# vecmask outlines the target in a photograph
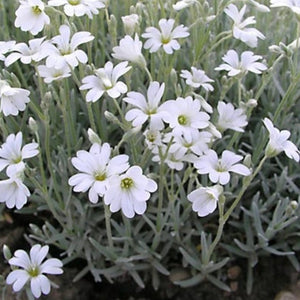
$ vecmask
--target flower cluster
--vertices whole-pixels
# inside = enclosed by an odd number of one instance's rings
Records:
[[[0,181],[0,192],[2,196],[0,199],[0,202],[5,203],[8,208],[17,207],[15,208],[20,209],[27,203],[27,199],[30,195],[30,192],[26,186],[23,182],[25,169],[26,166],[23,160],[29,158],[36,156],[39,152],[37,143],[29,143],[22,147],[22,134],[20,131],[17,135],[11,134],[7,137],[6,142],[1,146],[0,151],[0,172],[6,168],[6,174],[9,178]]]
[[[75,192],[84,192],[88,190],[89,200],[93,203],[97,203],[99,196],[104,198],[104,203],[110,206],[110,210],[115,213],[121,209],[126,217],[131,218],[136,214],[143,214],[146,209],[146,202],[150,197],[150,192],[154,192],[157,188],[156,183],[142,174],[141,168],[137,166],[129,167],[128,159],[128,155],[118,155],[111,158],[111,148],[108,143],[100,144],[94,142],[89,151],[81,150],[77,152],[77,156],[72,159],[72,165],[81,173],[73,175],[69,180],[69,183]]]

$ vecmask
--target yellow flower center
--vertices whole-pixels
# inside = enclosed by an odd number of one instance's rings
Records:
[[[38,7],[40,6],[35,5],[37,6],[33,6],[32,8],[32,12],[37,15],[41,14],[42,10]]]
[[[168,44],[170,42],[170,38],[168,37],[162,37],[161,40],[162,44]]]
[[[38,267],[36,266],[37,267],[32,267],[29,269],[27,271],[30,277],[37,277],[40,273],[40,271]]]
[[[188,118],[186,116],[182,115],[181,115],[179,116],[178,117],[178,123],[181,125],[187,125],[188,121]]]
[[[106,174],[104,173],[102,174],[97,174],[95,175],[95,179],[98,181],[104,181],[106,178]]]
[[[126,189],[130,189],[133,185],[134,183],[132,179],[130,178],[125,178],[121,180],[121,188]]]
[[[80,0],[68,0],[69,4],[72,5],[76,5],[80,4]]]

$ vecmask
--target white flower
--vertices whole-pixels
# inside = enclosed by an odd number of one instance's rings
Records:
[[[247,119],[247,117],[243,109],[240,108],[236,109],[234,107],[231,103],[227,103],[227,104],[219,100],[217,108],[219,116],[218,118],[217,125],[218,129],[224,131],[227,129],[231,129],[240,132],[244,132],[243,126],[244,127],[248,124]]]
[[[97,10],[104,8],[105,6],[103,2],[104,1],[96,0],[49,0],[48,3],[49,6],[60,6],[64,5],[64,11],[66,15],[71,17],[75,15],[76,16],[80,17],[84,15],[87,15],[92,20],[93,14],[97,14],[100,12]]]
[[[29,47],[27,44],[23,43],[19,43],[14,46],[12,50],[17,52],[14,52],[7,56],[5,60],[5,66],[9,66],[10,65],[19,59],[24,64],[29,64],[33,61],[35,62],[39,62],[50,54],[51,48],[54,49],[54,46],[47,41],[44,41],[45,37],[44,37],[42,38],[41,38],[29,40]]]
[[[3,112],[4,116],[13,115],[15,116],[18,115],[19,111],[24,111],[26,107],[26,103],[30,101],[29,97],[28,97],[30,93],[28,90],[20,88],[14,88],[9,85],[8,82],[4,81],[5,80],[0,80],[0,112]]]
[[[262,63],[256,61],[263,58],[261,57],[263,56],[255,55],[250,51],[246,51],[241,54],[241,61],[239,61],[238,53],[234,50],[229,50],[222,58],[225,63],[226,61],[226,64],[222,64],[218,67],[214,69],[218,71],[225,70],[229,72],[228,75],[231,76],[235,76],[241,73],[245,74],[249,71],[257,74],[261,74],[263,70],[264,71],[268,68]]]
[[[198,99],[192,100],[194,99],[190,96],[186,98],[179,97],[175,100],[169,100],[165,102],[161,105],[161,110],[164,110],[166,113],[162,119],[173,129],[173,135],[178,135],[185,134],[186,136],[191,135],[191,131],[205,128],[209,126],[209,121],[210,117],[207,113],[200,111],[201,107],[200,101]]]
[[[0,180],[0,195],[1,193],[0,202],[5,203],[7,207],[11,209],[11,208],[15,207],[20,210],[27,202],[27,197],[30,197],[30,192],[26,186],[23,183],[25,165],[22,161],[21,163],[15,165],[11,165],[6,171],[6,173],[9,178],[5,180]]]
[[[148,148],[148,149],[153,150],[159,146],[161,146],[163,145],[162,140],[162,135],[160,131],[159,130],[151,129],[147,129],[143,134],[145,137],[145,142]]]
[[[145,50],[150,48],[150,53],[157,52],[160,47],[162,46],[164,50],[167,54],[172,54],[174,50],[180,49],[180,45],[176,39],[185,37],[189,36],[188,28],[182,25],[178,26],[173,29],[175,21],[174,19],[160,19],[159,24],[160,30],[154,27],[150,27],[146,28],[146,32],[141,37],[149,39],[145,42],[144,46]]]
[[[44,12],[45,7],[44,3],[40,0],[20,0],[20,6],[16,11],[15,27],[19,28],[23,31],[28,31],[34,35],[38,34],[39,32],[43,30],[44,26],[50,24],[50,20],[48,16]]]
[[[270,9],[266,6],[254,0],[248,0],[248,2],[254,6],[257,10],[261,12],[266,13],[270,12]]]
[[[195,168],[197,168],[199,174],[209,174],[209,179],[214,183],[219,182],[222,186],[228,183],[230,179],[230,175],[229,172],[233,172],[241,175],[248,176],[252,173],[249,168],[242,164],[237,163],[243,159],[243,157],[232,152],[227,150],[223,151],[221,159],[218,158],[217,153],[213,150],[208,150],[206,154],[200,157],[198,161],[194,163]]]
[[[136,28],[139,23],[139,16],[136,14],[132,14],[124,16],[121,17],[124,27],[124,29],[126,34],[132,36],[135,31]]]
[[[142,49],[142,43],[139,39],[138,35],[136,33],[134,40],[131,36],[127,35],[119,41],[119,46],[117,46],[112,49],[113,51],[112,56],[117,59],[122,60],[129,61],[133,63],[135,63],[144,67],[146,66],[146,62],[144,57],[141,51]]]
[[[82,50],[78,50],[77,47],[82,44],[92,41],[94,38],[90,32],[84,31],[77,32],[70,38],[71,31],[70,33],[70,28],[66,25],[61,25],[59,29],[60,34],[52,38],[52,42],[56,45],[56,50],[49,55],[46,60],[46,64],[48,68],[54,67],[58,69],[63,69],[64,65],[68,65],[69,67],[74,68],[80,63],[87,63],[88,59],[86,53]]]
[[[272,157],[277,155],[281,152],[284,151],[286,155],[290,158],[296,160],[294,161],[299,162],[299,151],[296,146],[296,145],[287,139],[290,137],[290,133],[288,130],[284,130],[280,131],[276,128],[274,126],[271,120],[267,118],[264,118],[263,122],[269,132],[269,142],[266,148],[266,154],[268,157]]]
[[[102,95],[106,92],[110,97],[114,98],[118,98],[122,94],[127,92],[127,86],[122,82],[118,81],[119,77],[120,77],[129,71],[132,67],[127,67],[128,62],[122,62],[114,67],[111,62],[107,62],[104,67],[99,69],[95,70],[95,75],[86,76],[82,80],[83,85],[80,86],[80,90],[84,90],[89,89],[88,93],[86,95],[86,102],[95,102],[102,97]]]
[[[223,192],[223,187],[219,185],[214,185],[216,186],[208,187],[201,187],[193,191],[189,194],[187,196],[188,200],[192,203],[192,207],[193,211],[198,213],[198,216],[202,217],[206,216],[211,213],[216,209],[218,200],[220,196]]]
[[[249,46],[252,47],[256,47],[257,45],[257,38],[264,39],[265,37],[261,32],[254,28],[247,28],[248,25],[255,24],[256,22],[255,17],[252,16],[247,18],[244,20],[242,20],[246,10],[246,6],[245,4],[239,12],[238,9],[234,4],[229,4],[229,6],[225,9],[225,13],[234,21],[233,28],[233,34],[234,38],[238,39],[245,43]]]
[[[163,82],[160,86],[159,82],[154,81],[150,83],[147,93],[147,101],[143,94],[136,92],[129,92],[123,100],[128,103],[132,105],[138,107],[128,111],[125,116],[126,121],[132,121],[132,125],[135,127],[140,126],[146,122],[149,119],[151,129],[162,130],[164,126],[162,119],[166,114],[160,109],[159,104],[164,92],[165,86]]]
[[[214,90],[213,86],[208,82],[214,82],[214,80],[213,80],[207,76],[203,70],[197,69],[195,67],[191,67],[191,69],[192,73],[186,70],[182,70],[180,75],[181,77],[186,79],[186,84],[194,88],[198,88],[201,86],[207,91],[212,91]]]
[[[173,142],[169,149],[169,152],[171,153],[180,152],[178,153],[179,157],[182,153],[182,156],[186,154],[187,153],[193,153],[197,155],[201,155],[208,150],[209,150],[209,148],[208,144],[211,142],[212,138],[212,134],[206,131],[199,132],[197,129],[196,131],[192,131],[191,134],[187,135],[183,134],[184,135],[177,135],[173,136],[172,134],[167,135],[167,140],[165,138],[164,141],[169,141],[170,141],[172,136],[173,138]],[[194,159],[195,155],[190,158]]]
[[[177,2],[175,2],[177,3],[172,5],[174,10],[178,11],[190,6],[197,2],[196,0],[181,0]]]
[[[20,291],[26,283],[30,281],[31,291],[35,298],[39,298],[43,294],[47,295],[50,291],[51,286],[50,281],[44,274],[51,274],[56,275],[64,273],[62,269],[63,264],[59,259],[53,258],[48,259],[41,263],[46,257],[49,250],[49,246],[41,246],[40,244],[36,244],[31,248],[29,256],[24,250],[19,250],[15,251],[14,256],[8,261],[11,266],[21,267],[19,269],[15,269],[10,273],[6,279],[6,284],[12,284],[13,290],[16,292]]]
[[[142,174],[142,169],[138,166],[131,166],[126,172],[126,173],[120,176],[116,175],[111,178],[109,186],[104,196],[104,201],[106,205],[110,205],[110,212],[116,212],[121,209],[123,214],[128,218],[134,217],[135,213],[140,215],[144,213],[146,209],[146,202],[150,197],[150,192],[154,192],[157,190],[157,186],[156,182]]]
[[[294,13],[299,14],[300,14],[300,1],[298,0],[271,0],[270,3],[271,3],[271,7],[287,7],[291,9]]]
[[[71,162],[76,169],[81,172],[72,176],[68,181],[69,185],[74,186],[73,190],[76,192],[85,192],[89,189],[89,194],[88,194],[90,202],[94,203],[98,203],[98,196],[104,196],[110,184],[110,180],[113,175],[120,174],[127,170],[129,167],[128,161],[129,157],[126,155],[118,155],[110,159],[111,149],[108,143],[101,145],[97,143],[92,145],[89,151],[81,150],[76,153],[77,157],[72,158]]]
[[[5,54],[9,52],[12,51],[13,48],[16,42],[14,41],[0,41],[0,61],[4,61],[5,59],[4,53]]]
[[[161,159],[162,155],[164,158],[163,162],[167,164],[170,169],[174,169],[178,171],[182,170],[184,166],[184,161],[187,161],[186,156],[185,154],[180,151],[177,151],[172,153],[169,151],[167,146],[163,144],[161,147],[156,147],[152,149],[152,153],[154,154],[152,161],[161,163]]]
[[[48,67],[45,65],[39,65],[37,68],[38,75],[44,79],[44,82],[48,84],[52,82],[53,81],[60,80],[71,76],[71,71],[68,65],[64,64],[60,69],[53,67]]]
[[[13,134],[11,134],[7,137],[5,142],[0,148],[0,171],[1,171],[8,166],[16,165],[22,163],[24,159],[30,158],[36,156],[39,152],[37,143],[31,143],[27,144],[22,147],[22,132],[18,132],[17,135]]]

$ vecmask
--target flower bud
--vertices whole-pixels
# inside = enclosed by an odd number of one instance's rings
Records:
[[[38,131],[38,126],[35,120],[31,117],[30,116],[28,121],[29,127],[32,132],[32,133],[36,134]]]
[[[9,248],[5,243],[3,246],[3,252],[4,258],[8,261],[12,256],[11,252]]]
[[[126,34],[132,36],[134,34],[135,30],[139,23],[139,16],[136,14],[132,14],[130,15],[122,16],[122,21],[124,26],[124,30]]]
[[[88,133],[88,137],[89,141],[93,144],[96,143],[100,145],[102,144],[102,142],[99,136],[90,128],[89,128],[87,132]]]

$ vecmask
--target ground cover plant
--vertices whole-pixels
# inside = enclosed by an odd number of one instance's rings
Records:
[[[2,295],[4,300],[8,289],[25,294],[30,299],[50,294],[51,286],[56,287],[54,275],[62,274],[68,265],[79,261],[75,282],[90,273],[100,286],[103,280],[113,283],[127,278],[142,288],[151,284],[157,291],[166,277],[172,284],[187,288],[207,282],[224,291],[232,291],[224,279],[228,264],[240,258],[247,264],[246,289],[250,295],[254,284],[253,270],[265,256],[284,256],[296,271],[300,270],[297,252],[300,248],[299,223],[299,167],[300,121],[299,88],[300,2],[285,0],[258,1],[146,0],[142,1],[76,0],[30,0],[8,1],[1,0],[0,71],[0,206],[2,214],[9,210],[21,216],[31,216],[25,237],[29,244],[20,249],[10,249],[10,245],[3,245],[3,255],[12,272],[2,277]]]

